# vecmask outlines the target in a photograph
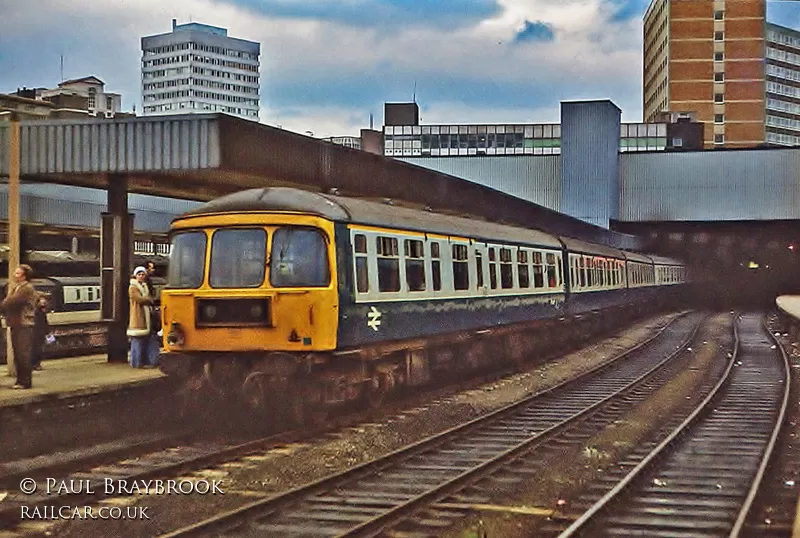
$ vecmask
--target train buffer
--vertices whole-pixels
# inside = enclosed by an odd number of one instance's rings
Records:
[[[56,403],[60,401],[125,390],[143,388],[157,384],[166,378],[157,368],[149,369],[133,369],[126,363],[109,363],[105,354],[96,354],[87,356],[46,360],[42,362],[42,370],[33,371],[33,388],[26,390],[12,390],[16,378],[7,375],[8,370],[6,364],[0,364],[0,408],[38,404]]]

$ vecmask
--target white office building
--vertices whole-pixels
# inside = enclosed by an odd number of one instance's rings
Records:
[[[197,23],[177,24],[173,18],[171,33],[142,37],[142,105],[144,115],[155,115],[212,112],[222,112],[257,121],[259,112],[259,65],[260,43],[229,37],[226,29]]]

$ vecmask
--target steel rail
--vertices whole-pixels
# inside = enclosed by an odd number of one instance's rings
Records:
[[[686,432],[691,428],[702,423],[711,404],[724,398],[723,389],[731,385],[733,369],[740,357],[741,337],[737,322],[742,316],[738,316],[734,328],[735,342],[733,355],[723,376],[712,391],[680,425],[608,492],[558,536],[561,538],[569,538],[585,530],[588,526],[596,523],[602,512],[608,510],[612,502],[619,501],[623,493],[627,492],[647,472],[653,471],[656,464],[667,455],[668,449],[678,450],[679,443],[685,443],[687,438]],[[728,536],[734,538],[739,534],[759,485],[781,427],[788,402],[788,363],[785,353],[782,353],[785,381],[785,385],[779,413],[760,459],[759,465],[745,499],[736,514],[737,519]]]
[[[219,532],[257,514],[272,513],[279,508],[306,497],[313,492],[333,489],[338,485],[357,479],[373,476],[404,460],[409,460],[427,450],[457,441],[454,437],[468,434],[479,428],[493,425],[500,420],[513,419],[514,413],[522,414],[526,409],[530,410],[532,402],[541,402],[563,390],[580,383],[594,381],[600,385],[604,371],[617,367],[621,369],[630,362],[623,360],[653,342],[667,330],[682,321],[690,324],[694,318],[685,314],[676,318],[651,338],[629,350],[619,354],[616,358],[571,379],[479,418],[432,436],[382,457],[280,494],[271,496],[164,535],[162,538],[171,538]],[[535,434],[529,431],[521,442],[517,441],[509,448],[498,448],[493,456],[481,456],[481,462],[438,484],[425,486],[426,490],[409,498],[353,527],[349,527],[343,535],[354,536],[368,536],[380,531],[397,515],[416,510],[432,498],[445,494],[454,487],[458,487],[478,474],[512,457],[547,435],[602,405],[615,396],[628,390],[683,350],[693,339],[700,325],[699,320],[687,338],[664,359],[644,372],[635,372],[635,379],[631,381],[632,372],[625,378],[623,388],[611,387],[611,394],[595,395],[591,404],[581,404],[581,410],[569,411],[565,419],[549,418],[551,424]],[[588,390],[597,392],[599,388],[590,386]],[[515,427],[517,431],[525,429],[524,425]],[[496,438],[492,438],[495,443],[501,443]]]

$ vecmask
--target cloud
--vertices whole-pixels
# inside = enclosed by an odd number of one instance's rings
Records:
[[[34,3],[0,0],[5,29],[0,34],[0,93],[24,86],[55,86],[60,79],[59,56],[64,53],[66,79],[93,74],[105,80],[107,90],[122,93],[126,109],[140,102],[140,37],[169,31],[172,17],[182,23],[190,20],[227,28],[231,36],[261,42],[261,121],[320,136],[355,134],[367,125],[372,111],[379,126],[384,101],[410,101],[415,90],[428,122],[433,113],[439,123],[558,121],[558,102],[565,99],[611,98],[632,122],[641,115],[641,19],[620,17],[628,4],[615,0],[477,0],[473,2],[450,0],[342,0],[338,2],[273,0],[174,0],[168,6],[156,0],[117,2],[38,0]],[[443,117],[448,110],[465,116]],[[608,22],[615,17],[614,31],[609,31]]]
[[[514,43],[521,43],[533,41],[552,41],[554,38],[553,26],[539,21],[532,22],[525,20],[523,27],[514,37]]]
[[[413,26],[426,26],[444,29],[450,29],[473,25],[500,12],[501,8],[495,0],[340,0],[333,1],[313,0],[301,2],[294,0],[220,0],[221,3],[232,5],[262,16],[290,19],[324,20],[348,26],[373,28],[378,27],[386,27],[399,28]]]

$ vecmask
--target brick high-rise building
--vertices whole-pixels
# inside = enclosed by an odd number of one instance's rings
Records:
[[[765,0],[652,0],[644,18],[644,69],[643,106],[645,121],[652,121],[659,112],[696,112],[697,120],[705,123],[705,147],[751,147],[767,142],[766,116],[767,112],[766,39]]]

